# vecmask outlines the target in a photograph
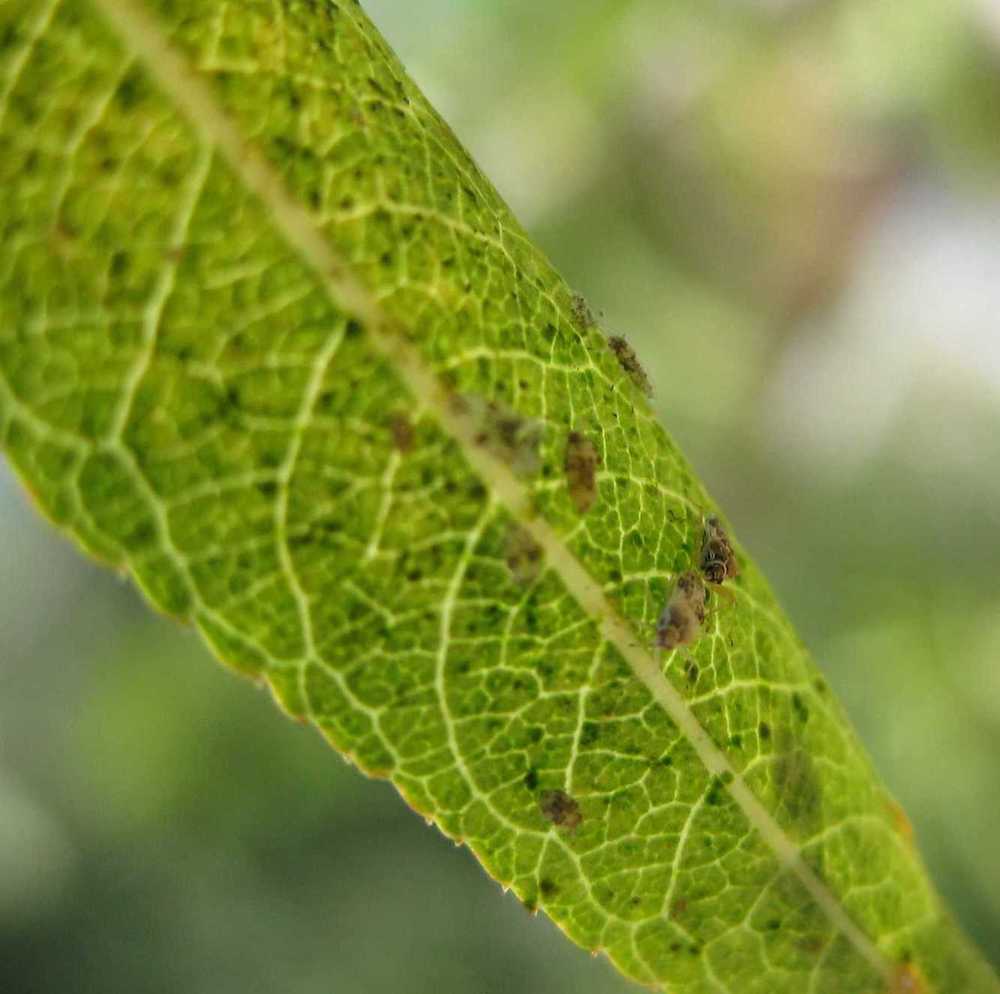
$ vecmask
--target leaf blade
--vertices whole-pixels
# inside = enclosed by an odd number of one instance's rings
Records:
[[[710,502],[597,332],[575,320],[573,298],[357,9],[345,5],[251,4],[236,18],[226,6],[100,3],[107,25],[83,4],[12,4],[4,16],[39,12],[29,54],[8,78],[27,115],[21,73],[41,92],[62,94],[77,137],[46,178],[61,200],[47,210],[32,202],[32,179],[15,219],[46,245],[4,274],[5,297],[24,309],[1,353],[4,446],[50,512],[93,550],[127,564],[156,605],[194,620],[221,657],[266,677],[290,712],[308,717],[362,767],[385,776],[529,903],[541,903],[578,943],[606,948],[626,974],[683,990],[754,989],[876,990],[892,984],[893,961],[909,955],[939,990],[970,986],[977,967],[943,919],[914,854],[900,844],[885,794],[757,572],[745,568],[735,608],[697,648],[695,678],[674,658],[663,673],[639,641],[651,630],[671,577],[689,564]],[[506,465],[517,452],[482,445],[483,397],[543,429],[537,470],[524,479]],[[602,464],[585,517],[560,476],[568,432],[592,438]],[[512,528],[527,529],[545,554],[546,571],[525,590],[502,570]],[[121,197],[89,188],[108,148],[126,153],[108,169],[115,183],[148,198],[137,238]],[[580,826],[548,825],[537,797],[564,788],[580,808]],[[50,293],[39,315],[37,285],[58,283],[68,329],[53,321]],[[38,371],[55,368],[76,390],[48,392]],[[108,349],[95,364],[92,345],[104,335],[131,355],[129,364]],[[411,424],[414,451],[400,453],[393,417]],[[887,890],[886,902],[851,897],[860,888]],[[85,382],[73,384],[74,365],[90,370]],[[865,866],[874,838],[880,859]]]

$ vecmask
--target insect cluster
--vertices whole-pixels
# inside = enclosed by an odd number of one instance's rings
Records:
[[[739,575],[739,566],[727,534],[717,517],[709,516],[705,521],[702,546],[698,558],[697,568],[688,570],[680,574],[658,621],[655,644],[656,648],[670,651],[693,644],[700,635],[708,613],[708,603],[710,591],[729,594],[721,586],[726,580]]]

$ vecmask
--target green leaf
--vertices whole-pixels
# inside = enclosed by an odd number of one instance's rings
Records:
[[[131,574],[156,607],[195,624],[222,660],[268,684],[287,712],[312,724],[369,775],[389,777],[412,806],[471,848],[491,875],[636,980],[678,992],[982,992],[999,990],[994,976],[955,929],[928,882],[905,823],[760,574],[744,556],[685,647],[654,652],[658,620],[682,573],[699,569],[707,519],[716,509],[652,414],[635,354],[604,337],[408,77],[357,4],[348,0],[93,0],[5,0],[0,6],[0,225],[0,440],[44,512],[90,553]]]

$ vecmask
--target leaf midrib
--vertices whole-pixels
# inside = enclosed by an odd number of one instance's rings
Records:
[[[870,937],[856,924],[837,897],[804,861],[799,849],[747,785],[696,718],[680,694],[663,675],[656,658],[637,642],[634,632],[556,531],[533,513],[529,493],[512,471],[475,441],[477,428],[470,417],[450,402],[448,394],[419,352],[404,339],[394,321],[383,311],[376,298],[329,245],[311,215],[290,194],[279,175],[241,133],[213,94],[210,86],[170,43],[159,22],[131,0],[92,0],[126,47],[143,60],[156,80],[200,134],[206,146],[217,149],[248,190],[260,200],[287,243],[316,274],[332,303],[361,320],[375,348],[395,369],[411,392],[436,418],[441,428],[457,442],[470,466],[490,487],[498,500],[543,549],[547,566],[554,571],[587,615],[598,620],[602,638],[611,643],[692,746],[709,773],[726,779],[726,787],[748,820],[774,852],[780,864],[796,876],[830,920],[877,972],[889,980],[893,967]]]

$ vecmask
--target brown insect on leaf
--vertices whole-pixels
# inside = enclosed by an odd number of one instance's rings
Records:
[[[505,549],[505,561],[513,579],[521,586],[527,586],[539,577],[543,563],[543,554],[542,549],[526,529],[513,525],[508,532]]]
[[[651,397],[653,392],[651,383],[631,345],[621,336],[611,336],[608,340],[608,345],[617,358],[622,369],[642,392]]]
[[[389,418],[389,426],[395,448],[402,453],[407,453],[412,450],[415,436],[414,428],[406,414],[401,412],[396,412]]]
[[[655,646],[668,651],[693,644],[699,636],[707,613],[705,583],[695,570],[688,570],[680,575],[658,621]]]
[[[717,517],[711,514],[705,521],[703,542],[700,559],[701,571],[707,581],[716,585],[722,584],[725,580],[739,575],[739,566],[726,531]]]
[[[580,432],[572,431],[568,437],[564,466],[566,475],[569,495],[578,512],[582,514],[590,510],[597,498],[597,486],[596,475],[600,460],[595,445]]]
[[[576,800],[562,790],[548,790],[543,792],[540,797],[540,808],[543,815],[554,825],[571,831],[576,829],[582,822],[583,818]]]

